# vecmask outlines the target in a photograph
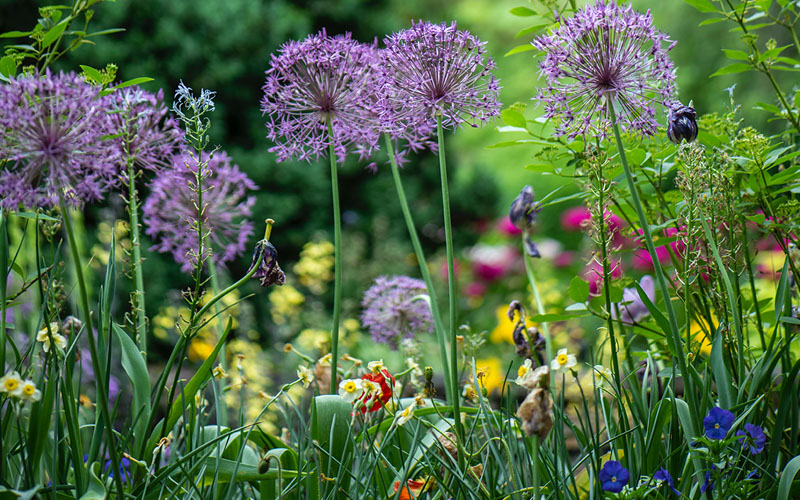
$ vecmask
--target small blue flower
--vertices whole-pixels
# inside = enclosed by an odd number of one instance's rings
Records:
[[[718,407],[714,407],[709,411],[708,415],[704,418],[703,422],[705,430],[705,434],[708,438],[720,440],[725,438],[733,423],[735,418],[733,413],[727,410]]]
[[[667,469],[661,468],[653,475],[653,479],[666,483],[669,487],[676,495],[680,496],[680,492],[674,487],[674,481]]]
[[[125,457],[122,457],[120,463],[120,471],[123,483],[127,484],[129,478],[131,478],[131,474],[129,470],[131,463],[129,459]],[[112,462],[110,459],[106,461],[104,468],[104,472],[108,470],[112,466]],[[116,477],[113,468],[109,473],[109,478]]]
[[[710,471],[706,471],[705,474],[705,479],[703,484],[701,485],[700,490],[701,493],[705,493],[708,490],[713,490],[715,483],[715,481],[711,480],[711,475]],[[715,465],[713,469],[716,469]]]
[[[630,476],[629,471],[622,466],[618,461],[610,460],[604,464],[599,474],[599,478],[602,484],[602,489],[605,491],[615,493],[619,493],[628,482]]]
[[[763,451],[766,441],[766,437],[761,427],[757,425],[747,423],[745,426],[745,431],[739,430],[736,435],[739,436],[739,442],[741,443],[744,450],[748,450],[753,455],[757,455]]]

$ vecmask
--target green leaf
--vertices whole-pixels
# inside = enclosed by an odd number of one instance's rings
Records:
[[[721,18],[713,18],[707,19],[698,24],[699,27],[714,24],[725,21],[727,19],[723,17]]]
[[[791,46],[792,45],[788,45],[780,47],[776,47],[765,52],[760,55],[764,59],[772,59],[778,56],[782,51]]]
[[[80,65],[81,69],[86,73],[86,75],[97,83],[103,83],[103,77],[100,71],[96,69],[86,65]]]
[[[708,0],[683,0],[687,3],[692,6],[699,11],[706,13],[717,12],[717,10],[712,3]]]
[[[570,298],[577,303],[582,303],[586,301],[588,297],[590,290],[589,284],[579,276],[574,276],[571,281],[568,292]]]
[[[0,59],[0,75],[7,77],[12,77],[16,76],[16,72],[17,68],[16,64],[13,58],[9,56],[5,56]]]
[[[39,214],[32,212],[14,212],[13,215],[19,217],[36,220],[38,216],[38,219],[44,221],[57,222],[59,219],[43,214]]]
[[[109,29],[103,30],[86,35],[87,38],[90,37],[106,35],[126,31],[126,29],[122,28],[111,28]]]
[[[114,91],[115,90],[152,81],[155,79],[148,77],[138,77],[121,83],[113,87]]]
[[[350,423],[353,405],[337,395],[322,395],[314,398],[312,405],[311,428],[311,437],[319,446],[320,467],[319,472],[330,478],[338,478],[343,482],[342,487],[346,489],[349,482],[349,476],[345,471],[349,466],[352,459],[353,445]]]
[[[792,483],[800,468],[800,456],[797,456],[789,461],[781,474],[780,479],[777,496],[777,500],[788,500]]]
[[[717,331],[714,337],[710,357],[710,363],[718,391],[721,406],[726,409],[732,408],[733,403],[731,395],[732,384],[730,374],[723,357],[724,343],[722,332]]]
[[[11,31],[0,34],[0,38],[16,38],[25,37],[29,36],[32,32],[28,31],[29,32],[15,31]]]
[[[713,77],[727,74],[731,74],[749,71],[753,68],[750,64],[742,63],[734,63],[729,65],[728,65],[721,68],[711,75],[710,74],[710,78]]]
[[[131,381],[133,389],[133,405],[130,412],[136,420],[133,433],[136,442],[141,443],[147,431],[146,427],[150,414],[150,380],[144,357],[130,337],[114,322],[112,328],[121,347],[121,360],[123,368]]]
[[[522,140],[505,141],[491,145],[486,147],[486,149],[492,149],[508,147],[530,144],[534,144],[546,146],[552,146],[553,144],[546,141],[539,140],[535,139],[520,139]]]
[[[257,466],[238,463],[236,461],[222,458],[209,457],[205,459],[204,485],[212,484],[215,477],[218,483],[250,481],[254,481],[275,479],[279,476],[277,468],[273,468],[263,473],[259,473]],[[280,476],[285,479],[291,479],[300,475],[305,475],[294,470],[282,470]]]
[[[506,109],[502,111],[501,116],[502,120],[507,124],[511,126],[522,128],[526,128],[527,123],[524,115],[520,112],[514,109]]]
[[[548,23],[537,24],[521,30],[516,34],[514,38],[518,38],[526,35],[536,33],[545,28],[549,27],[553,23],[547,22]]]
[[[85,493],[81,496],[79,500],[106,500],[107,492],[104,482],[99,479],[98,475],[100,468],[100,462],[93,462],[89,468],[89,485]]]
[[[41,43],[42,48],[48,47],[60,37],[70,22],[69,18],[60,22],[51,28],[44,36]]]
[[[535,11],[529,8],[525,7],[516,7],[509,10],[509,12],[513,15],[521,17],[528,17],[533,16],[538,14]]]
[[[535,48],[533,45],[529,44],[524,44],[526,45],[520,45],[512,49],[505,54],[504,57],[506,57],[520,53],[521,53],[534,50]]]
[[[722,49],[725,54],[727,58],[735,60],[745,60],[745,61],[749,59],[749,55],[745,52],[740,50]]]

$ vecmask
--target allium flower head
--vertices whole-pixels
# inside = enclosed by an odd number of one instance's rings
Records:
[[[630,475],[628,470],[617,461],[613,460],[608,460],[603,466],[599,474],[599,478],[601,482],[603,491],[615,493],[619,493],[629,481]]]
[[[703,420],[704,427],[706,436],[711,439],[724,439],[733,424],[735,418],[733,413],[727,410],[714,406]]]
[[[672,103],[675,76],[672,63],[667,53],[675,44],[664,34],[653,27],[650,13],[641,14],[608,0],[599,1],[580,10],[573,17],[561,19],[560,25],[549,34],[538,37],[533,42],[534,47],[546,53],[539,70],[548,81],[536,99],[545,104],[545,118],[557,118],[559,122],[555,132],[557,136],[567,135],[569,139],[592,134],[603,136],[610,125],[607,104],[612,102],[620,124],[625,130],[646,135],[653,135],[659,126],[655,120],[655,104],[663,102],[668,108]]]
[[[232,162],[230,157],[221,150],[210,156],[204,152],[199,161],[208,163],[202,187],[203,218],[202,222],[204,230],[209,232],[206,241],[206,251],[211,250],[215,264],[225,264],[244,252],[247,241],[253,233],[253,224],[244,218],[250,217],[255,198],[247,195],[247,191],[256,189],[256,185]],[[150,185],[150,194],[143,204],[143,219],[146,226],[145,233],[156,241],[154,248],[161,252],[170,253],[187,273],[196,264],[199,242],[195,225],[197,218],[196,195],[190,186],[194,184],[198,161],[187,155],[176,156],[174,168],[160,172]]]
[[[379,139],[378,118],[376,103],[380,92],[377,47],[352,40],[350,33],[331,37],[323,30],[300,41],[289,41],[282,46],[278,54],[273,54],[263,90],[264,96],[261,102],[262,113],[267,116],[267,137],[277,144],[269,150],[277,154],[279,162],[294,158],[307,161],[326,155],[332,140],[338,159],[342,161],[347,152],[352,150],[365,157],[375,148]],[[329,134],[329,122],[332,128],[333,138]]]
[[[402,339],[413,337],[416,332],[433,333],[433,323],[430,306],[423,296],[427,294],[427,289],[423,281],[404,276],[389,277],[379,277],[364,295],[362,302],[363,311],[362,316],[362,323],[369,331],[374,341],[388,344],[395,348]]]
[[[115,133],[109,111],[109,98],[100,96],[100,88],[91,86],[75,73],[52,74],[48,71],[44,76],[19,76],[0,86],[0,164],[6,161],[4,168],[0,171],[0,207],[15,209],[20,205],[30,208],[43,208],[56,206],[60,195],[73,206],[101,199],[106,191],[118,182],[120,152],[118,142],[107,138]]]
[[[444,127],[454,129],[466,121],[476,127],[499,114],[501,104],[498,100],[500,87],[492,72],[496,66],[494,61],[486,56],[485,43],[465,30],[458,30],[456,24],[435,24],[419,21],[406,30],[388,36],[385,40],[385,80],[383,110],[384,125],[391,130],[416,130],[422,135],[428,130],[435,130],[436,114],[441,114]]]
[[[159,90],[156,94],[150,93],[135,86],[118,90],[111,95],[113,113],[111,114],[115,131],[120,134],[119,140],[124,155],[135,159],[136,165],[142,168],[153,170],[171,165],[173,157],[179,152],[183,139],[183,133],[179,128],[177,120],[168,114],[168,109],[163,101],[163,91]]]

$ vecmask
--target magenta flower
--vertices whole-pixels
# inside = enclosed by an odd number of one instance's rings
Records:
[[[544,52],[545,58],[540,64],[540,74],[548,80],[536,99],[545,105],[545,117],[557,119],[556,135],[573,139],[579,136],[596,135],[604,137],[611,124],[607,108],[609,100],[613,103],[620,125],[626,130],[644,135],[653,135],[659,126],[655,120],[656,104],[672,105],[675,77],[672,63],[667,53],[675,44],[665,35],[653,27],[650,13],[642,14],[633,11],[631,6],[623,7],[612,1],[599,0],[593,5],[586,6],[570,18],[561,18],[558,29],[534,39],[533,46]]]
[[[210,157],[204,152],[201,160],[208,163],[202,185],[203,228],[208,234],[203,259],[212,254],[215,264],[225,264],[244,252],[248,238],[253,234],[254,226],[245,218],[250,216],[255,197],[247,195],[248,190],[256,190],[256,186],[231,160],[224,152],[218,151]],[[154,248],[160,252],[171,253],[185,272],[190,271],[197,261],[199,244],[196,226],[197,218],[197,203],[194,185],[197,161],[188,155],[176,156],[174,167],[160,172],[150,185],[150,194],[143,204],[143,217],[146,227],[145,233],[156,241]]]
[[[602,291],[603,283],[603,268],[601,264],[593,258],[582,271],[582,278],[589,283],[590,291],[590,295],[597,295]],[[619,260],[611,258],[609,264],[611,278],[619,278],[622,274],[622,267]]]
[[[168,114],[168,110],[163,101],[163,91],[159,90],[156,94],[150,93],[135,86],[119,90],[111,95],[112,107],[116,112],[111,114],[115,130],[121,135],[118,139],[124,155],[135,159],[136,165],[141,168],[152,170],[172,165],[173,158],[180,150],[184,135],[176,120]]]
[[[427,289],[423,281],[405,276],[395,276],[390,278],[386,277],[379,277],[364,295],[362,302],[363,311],[362,316],[362,323],[369,331],[374,341],[388,344],[394,348],[404,339],[413,337],[417,333],[433,333],[433,321],[427,295]]]
[[[55,75],[47,71],[44,76],[19,76],[0,86],[0,165],[5,160],[4,168],[0,172],[0,207],[15,210],[21,205],[30,208],[46,208],[56,206],[61,195],[68,204],[75,206],[102,199],[104,193],[118,183],[120,164],[120,150],[117,142],[107,138],[115,133],[109,111],[109,99],[100,96],[100,88],[91,86],[75,73],[60,73]]]
[[[631,262],[631,267],[636,270],[648,272],[653,270],[653,259],[648,250],[644,248],[644,242],[643,238],[637,238],[640,248],[635,250]],[[671,262],[670,248],[676,256],[680,257],[686,247],[678,238],[667,245],[662,245],[655,247],[656,255],[662,265],[669,265]],[[664,236],[668,238],[674,238],[679,234],[677,229],[671,227],[664,229]],[[642,230],[638,230],[638,234],[642,234]]]
[[[384,127],[400,134],[412,129],[419,136],[425,137],[435,130],[436,115],[441,114],[444,127],[454,129],[466,121],[476,128],[499,114],[501,104],[498,100],[500,87],[492,72],[496,65],[492,59],[486,57],[485,43],[466,31],[457,29],[456,24],[435,24],[419,21],[406,30],[388,36],[385,40],[386,45],[383,114]]]
[[[349,33],[333,37],[323,30],[301,42],[291,41],[284,44],[277,55],[273,54],[263,88],[264,96],[261,102],[262,113],[267,116],[267,137],[276,143],[269,151],[277,154],[279,162],[292,158],[309,161],[326,155],[331,142],[341,162],[349,151],[354,151],[364,158],[376,148],[380,135],[377,102],[380,97],[379,58],[375,45],[366,45],[353,40]],[[333,138],[329,132],[329,122],[333,131]]]

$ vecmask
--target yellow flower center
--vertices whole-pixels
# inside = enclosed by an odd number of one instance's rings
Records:
[[[611,480],[612,482],[616,482],[617,480],[618,479],[614,476],[612,476]]]
[[[356,388],[356,383],[352,381],[348,381],[350,382],[345,383],[344,388],[346,392],[351,393],[355,392]]]
[[[557,361],[560,365],[564,365],[567,363],[568,359],[568,358],[567,354],[559,354],[557,357]]]
[[[11,392],[15,391],[20,383],[17,380],[13,379],[9,379],[5,381],[5,387],[6,391]]]
[[[522,377],[527,373],[528,369],[527,367],[523,365],[518,370],[518,376],[521,377]]]
[[[715,429],[719,429],[720,427],[719,423],[716,423],[715,425]]]
[[[31,396],[34,394],[35,390],[35,386],[31,384],[30,384],[23,386],[23,393],[27,396]]]

